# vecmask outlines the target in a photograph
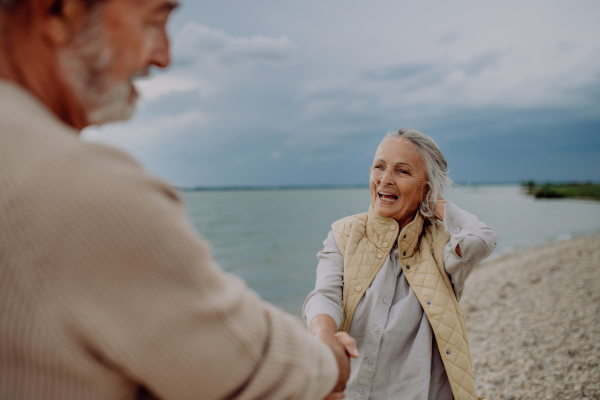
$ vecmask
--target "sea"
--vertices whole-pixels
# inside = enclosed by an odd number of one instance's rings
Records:
[[[317,260],[316,255],[321,249],[333,222],[343,217],[368,211],[370,201],[369,188],[335,188],[331,189],[255,190],[207,190],[183,192],[189,215],[196,230],[211,243],[214,257],[224,270],[240,277],[265,300],[297,316],[301,316],[303,302],[315,284]],[[444,195],[446,199],[475,215],[495,230],[498,237],[496,250],[488,260],[546,243],[569,239],[580,235],[600,233],[600,202],[591,200],[561,199],[536,199],[524,193],[519,185],[471,185],[450,186]]]

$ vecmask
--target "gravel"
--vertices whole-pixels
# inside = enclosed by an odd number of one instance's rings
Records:
[[[553,243],[521,253],[511,255],[483,264],[474,270],[467,283],[461,304],[466,313],[473,366],[478,396],[489,396],[492,400],[511,399],[600,399],[600,235],[577,238]]]

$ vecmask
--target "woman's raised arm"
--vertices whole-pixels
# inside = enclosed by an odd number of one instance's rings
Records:
[[[478,220],[476,216],[461,209],[453,203],[445,203],[443,207],[444,209],[443,222],[451,237],[448,243],[444,249],[444,262],[445,268],[451,279],[457,299],[460,300],[465,283],[471,272],[474,266],[487,257],[492,253],[496,245],[497,237],[493,229],[488,226],[484,223]]]

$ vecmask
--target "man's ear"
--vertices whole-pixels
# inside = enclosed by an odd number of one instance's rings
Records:
[[[39,13],[34,18],[38,20],[41,26],[46,40],[54,47],[60,47],[72,41],[74,37],[82,27],[86,20],[88,9],[82,0],[35,0],[34,13]]]

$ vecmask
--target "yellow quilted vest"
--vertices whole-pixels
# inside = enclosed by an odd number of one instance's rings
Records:
[[[348,217],[335,222],[332,226],[336,242],[341,253],[344,257],[343,320],[340,331],[348,332],[356,307],[383,264],[400,234],[399,249],[401,265],[407,280],[425,311],[435,336],[455,400],[478,400],[475,388],[464,313],[456,298],[450,281],[443,264],[443,247],[448,243],[450,236],[441,222],[426,224],[421,214],[417,213],[415,219],[400,231],[396,219],[379,216],[371,206],[369,212]]]

